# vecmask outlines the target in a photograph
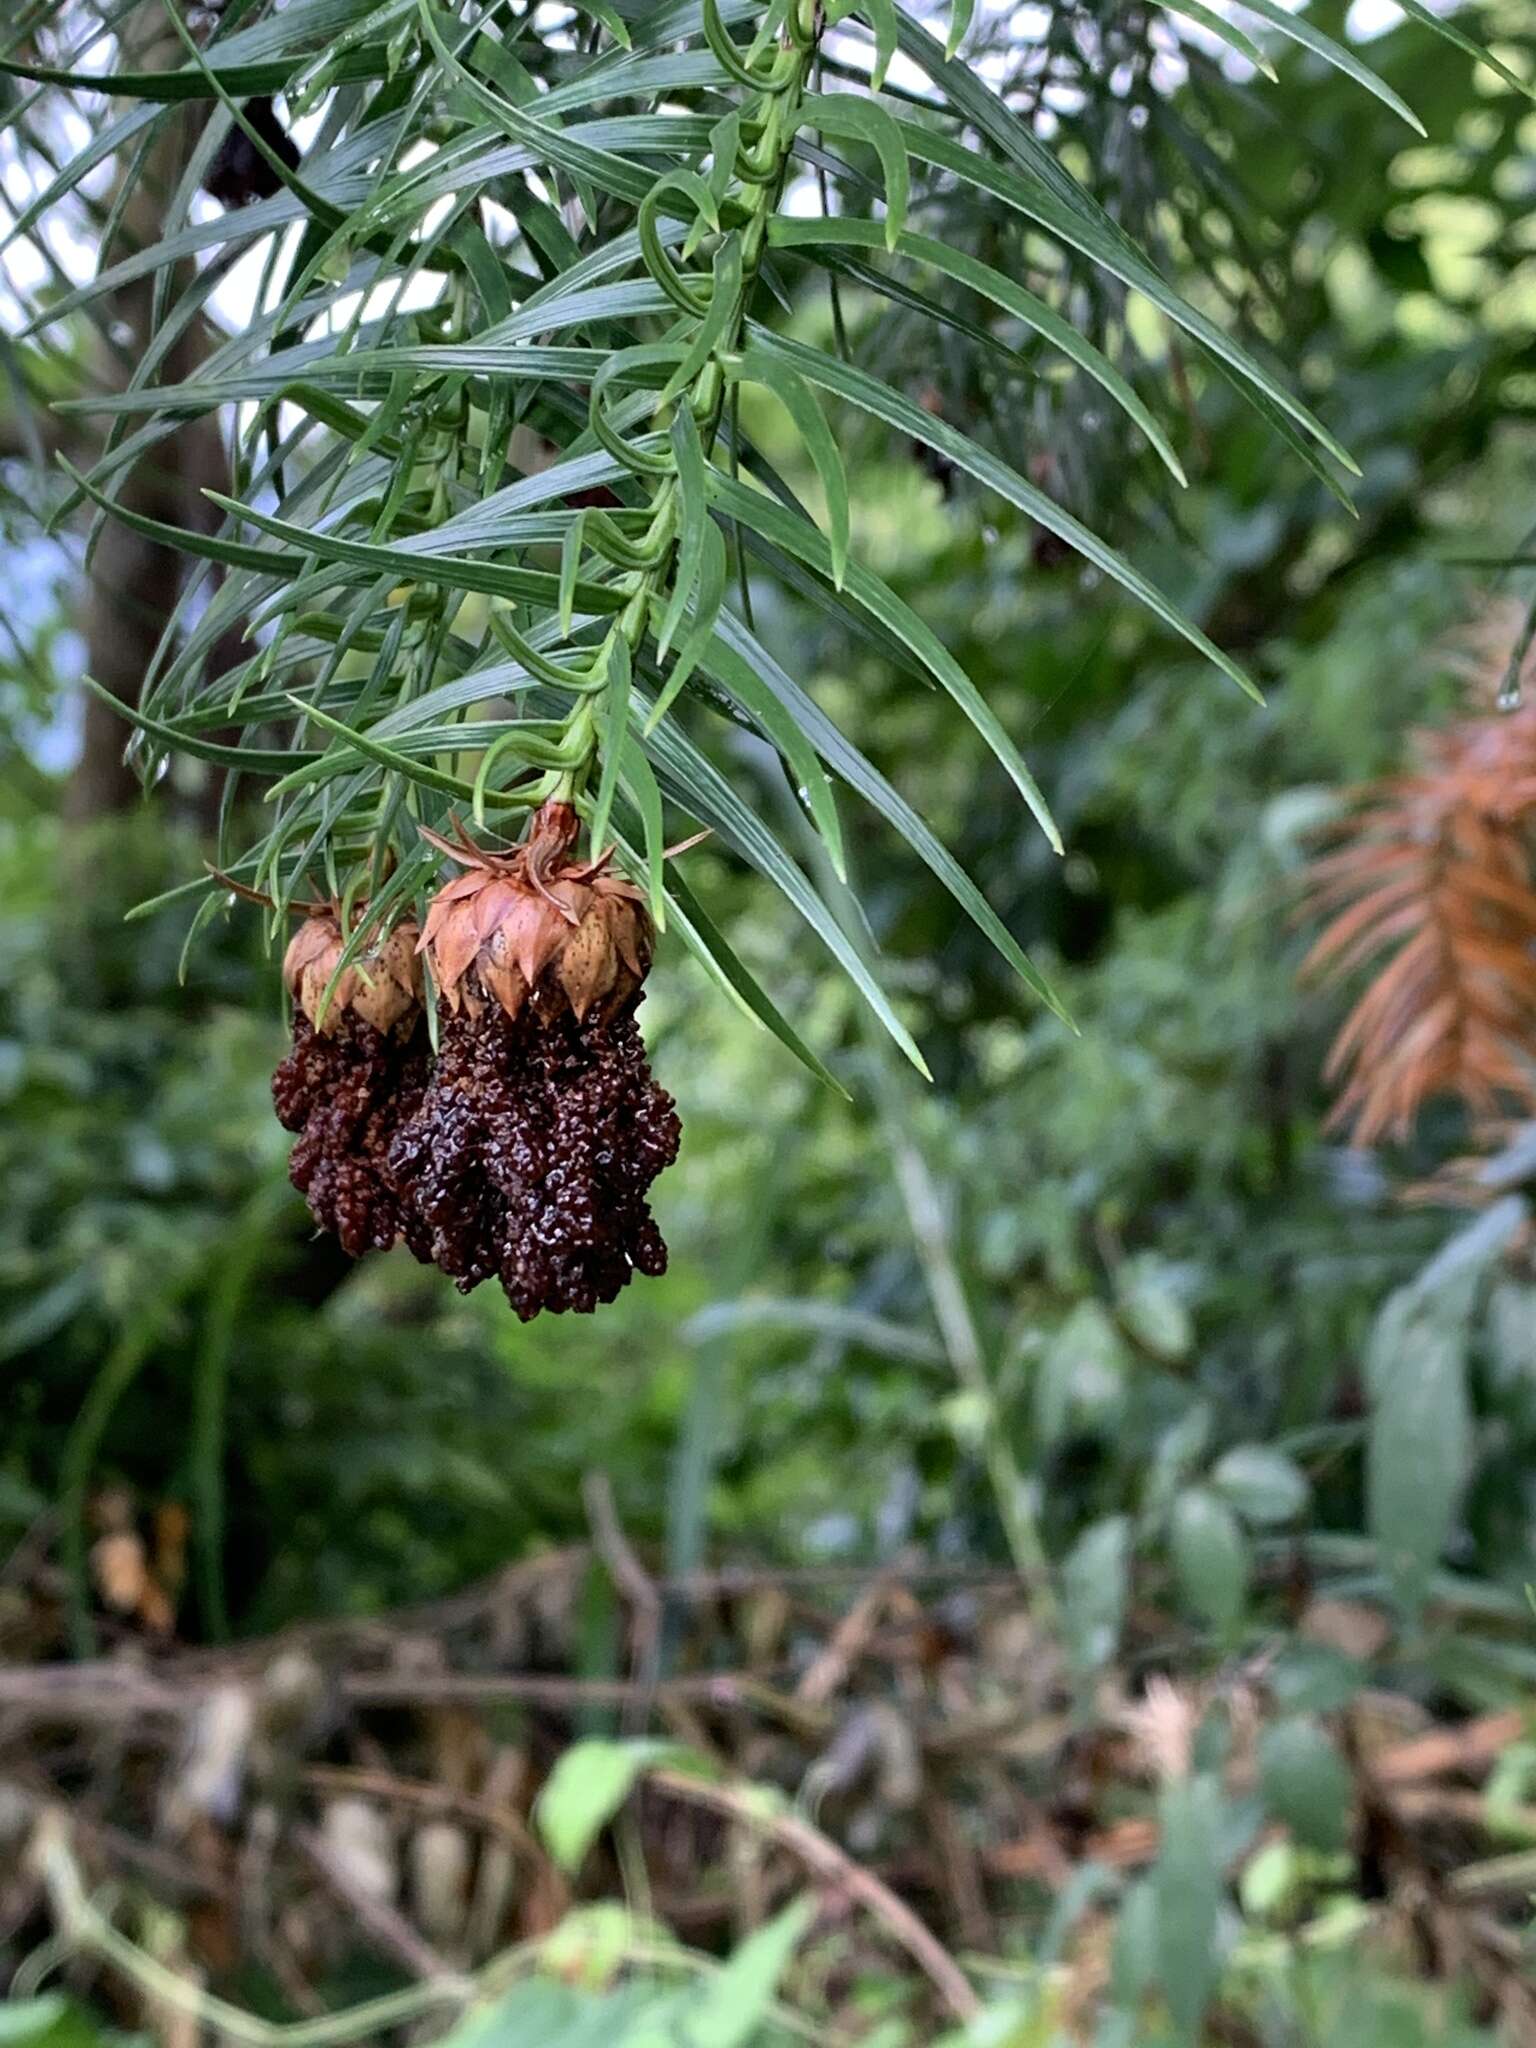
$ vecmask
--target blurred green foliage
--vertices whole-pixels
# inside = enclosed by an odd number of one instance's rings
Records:
[[[1077,566],[1042,552],[1030,523],[926,477],[901,447],[869,448],[854,509],[860,547],[972,667],[1042,772],[1069,844],[1060,861],[1023,825],[987,755],[922,687],[781,600],[765,622],[805,679],[952,842],[1069,1000],[1078,1033],[1023,1003],[996,960],[894,839],[861,830],[857,852],[884,972],[935,1066],[933,1091],[877,1074],[850,1004],[759,892],[736,879],[741,949],[849,1079],[851,1105],[816,1087],[669,958],[647,1011],[657,1066],[683,1101],[686,1157],[660,1193],[675,1265],[593,1322],[514,1329],[489,1299],[464,1302],[396,1260],[348,1274],[278,1195],[283,1147],[263,1095],[282,1030],[275,993],[239,911],[201,936],[178,982],[183,912],[122,924],[124,908],[196,866],[153,815],[66,831],[48,795],[12,794],[0,844],[7,917],[0,982],[6,1183],[0,1328],[13,1393],[0,1506],[16,1534],[57,1492],[82,1401],[111,1348],[147,1319],[156,1329],[93,1451],[92,1486],[114,1472],[152,1498],[225,1499],[201,1583],[241,1628],[422,1594],[577,1525],[572,1475],[606,1466],[635,1529],[660,1535],[670,1500],[673,1550],[874,1557],[914,1537],[952,1552],[999,1542],[982,1438],[1004,1432],[1058,1556],[1098,1517],[1128,1512],[1203,1610],[1238,1627],[1254,1566],[1299,1527],[1348,1537],[1363,1516],[1362,1364],[1371,1320],[1446,1236],[1446,1219],[1390,1200],[1394,1163],[1349,1154],[1321,1136],[1317,1071],[1331,1016],[1296,994],[1290,882],[1338,787],[1398,761],[1405,729],[1459,701],[1446,636],[1484,603],[1480,580],[1447,560],[1509,551],[1529,514],[1521,307],[1536,291],[1516,228],[1533,116],[1515,94],[1431,40],[1400,30],[1373,46],[1385,75],[1423,111],[1433,145],[1408,147],[1388,113],[1303,57],[1263,94],[1231,89],[1220,111],[1249,191],[1278,195],[1258,276],[1289,283],[1283,346],[1365,470],[1354,521],[1217,385],[1201,392],[1196,473],[1157,569],[1222,639],[1246,647],[1271,693],[1257,712]],[[895,1167],[892,1119],[923,1158],[997,1400],[985,1416],[957,1387]],[[1528,1530],[1498,1487],[1477,1490],[1445,1553],[1514,1587],[1531,1566]],[[1534,1420],[1518,1372],[1490,1367],[1477,1388],[1493,1422],[1473,1432],[1507,1476]],[[1278,1459],[1258,1512],[1212,1478],[1257,1442]],[[1467,240],[1474,199],[1485,227],[1474,266],[1427,290]],[[1194,88],[1165,117],[1201,128]]]
[[[1188,2033],[1225,1957],[1256,2040],[1372,2048],[1485,2039],[1442,2007],[1331,1950],[1265,1946],[1305,1899],[1340,1897],[1340,1757],[1321,1720],[1360,1687],[1383,1683],[1438,1708],[1528,1699],[1536,1668],[1525,1588],[1536,1573],[1536,1286],[1520,1192],[1470,1222],[1396,1197],[1465,1135],[1446,1111],[1403,1157],[1363,1156],[1324,1134],[1319,1068],[1334,1014],[1297,991],[1293,878],[1340,787],[1395,766],[1407,731],[1461,701],[1448,637],[1487,604],[1487,579],[1453,560],[1508,554],[1532,519],[1531,198],[1536,114],[1489,75],[1403,28],[1372,56],[1427,120],[1423,146],[1339,77],[1292,56],[1277,88],[1223,107],[1237,149],[1209,170],[1277,199],[1266,262],[1283,291],[1270,337],[1363,464],[1353,520],[1218,386],[1199,391],[1193,489],[1172,506],[1126,470],[1158,576],[1267,686],[1257,712],[1013,516],[954,495],[888,443],[855,466],[857,545],[976,675],[1049,790],[1069,851],[1059,862],[1022,822],[997,769],[929,692],[764,592],[762,632],[955,849],[1068,1001],[1078,1032],[1030,1007],[933,881],[878,828],[853,837],[883,972],[935,1069],[934,1089],[896,1072],[773,904],[704,848],[736,902],[739,949],[850,1086],[851,1103],[817,1087],[668,953],[645,1013],[657,1070],[684,1110],[684,1158],[656,1191],[674,1267],[592,1321],[515,1327],[497,1297],[463,1300],[398,1257],[353,1272],[308,1232],[264,1093],[283,1036],[275,985],[239,911],[205,933],[178,981],[184,918],[174,907],[125,925],[124,909],[190,871],[197,854],[150,815],[66,830],[48,777],[19,775],[0,816],[0,1342],[8,1393],[0,1466],[0,1550],[51,1521],[76,1572],[76,1641],[90,1638],[82,1562],[91,1497],[110,1481],[190,1509],[193,1572],[182,1623],[202,1637],[419,1599],[584,1529],[580,1475],[607,1471],[627,1530],[683,1570],[705,1558],[883,1561],[915,1543],[943,1559],[1006,1559],[1021,1526],[1043,1540],[1081,1699],[1115,1658],[1131,1602],[1150,1589],[1178,1618],[1162,1661],[1195,1674],[1261,1649],[1283,1714],[1266,1733],[1259,1795],[1244,1807],[1218,1789],[1220,1743],[1164,1795],[1162,1861],[1126,1893],[1115,1947],[1110,2044],[1172,2039],[1134,2018],[1153,1986]],[[1318,1591],[1382,1601],[1400,1624],[1366,1660],[1297,1637],[1297,1602]],[[1237,1925],[1219,1870],[1268,1815],[1291,1826],[1290,1862],[1266,1864]],[[1039,2042],[1047,1973],[1017,2008],[1004,1998],[967,2044]],[[65,2012],[0,2038],[74,2041]],[[1194,86],[1166,109],[1198,135],[1205,117]],[[57,621],[41,620],[19,675],[45,661]],[[454,2037],[483,2048],[522,2037],[486,2022]],[[1530,58],[1530,20],[1509,10],[1507,51]]]

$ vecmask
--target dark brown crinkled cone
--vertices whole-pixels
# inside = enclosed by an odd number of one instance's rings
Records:
[[[457,842],[423,835],[466,869],[432,899],[419,942],[441,996],[439,1057],[421,1111],[402,1126],[390,1150],[389,1168],[431,1257],[465,1292],[496,1274],[521,1320],[544,1310],[588,1312],[616,1297],[635,1271],[659,1275],[667,1253],[645,1198],[656,1175],[676,1157],[681,1131],[672,1101],[652,1080],[634,1016],[652,953],[653,932],[640,889],[610,870],[608,857],[576,858],[579,818],[571,804],[552,799],[532,818],[525,841],[505,854],[486,853],[461,834]]]
[[[396,1195],[388,1167],[389,1146],[402,1122],[420,1110],[430,1073],[428,1036],[420,1012],[404,1039],[397,1030],[384,1033],[351,1010],[339,1013],[332,1028],[318,1031],[301,1008],[295,1011],[293,1048],[274,1073],[272,1088],[275,1111],[284,1128],[299,1134],[290,1159],[290,1176],[320,1227],[334,1233],[348,1254],[357,1259],[370,1250],[387,1250],[404,1236],[420,1258],[430,1256]]]
[[[336,910],[316,905],[290,941],[282,971],[295,1005],[293,1048],[273,1075],[273,1101],[280,1123],[298,1134],[289,1173],[319,1225],[335,1234],[350,1257],[392,1247],[401,1237],[424,1259],[422,1235],[402,1208],[388,1175],[388,1146],[403,1120],[418,1111],[426,1090],[430,1061],[414,921],[405,920],[375,942],[361,958],[342,969],[345,942]]]
[[[578,1018],[569,1006],[525,1004],[515,1017],[473,985],[457,1012],[443,1004],[438,1063],[418,1113],[402,1124],[390,1148],[389,1171],[433,1260],[466,1292],[496,1274],[521,1321],[545,1311],[587,1313],[615,1298],[636,1270],[655,1277],[664,1271],[668,1254],[645,1198],[654,1179],[677,1155],[681,1130],[672,1099],[652,1079],[635,1017],[638,989],[620,1007]]]

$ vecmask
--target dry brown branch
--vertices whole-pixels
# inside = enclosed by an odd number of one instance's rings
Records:
[[[564,1710],[592,1706],[624,1707],[648,1690],[628,1680],[599,1680],[530,1674],[429,1672],[414,1673],[353,1673],[342,1681],[342,1691],[352,1703],[364,1706],[424,1706],[461,1702],[483,1704],[518,1702]],[[726,1706],[756,1700],[757,1686],[746,1674],[722,1673],[668,1680],[653,1690],[656,1702],[668,1697]]]
[[[654,1583],[640,1562],[619,1521],[610,1479],[605,1472],[593,1471],[583,1477],[582,1491],[596,1549],[620,1590],[626,1594],[638,1609],[652,1615],[659,1613],[659,1597]]]
[[[1090,1861],[1121,1870],[1141,1867],[1155,1860],[1159,1843],[1158,1825],[1151,1819],[1129,1818],[1091,1835],[1081,1844],[1080,1861]],[[1054,1838],[1042,1829],[1015,1843],[1005,1843],[990,1851],[985,1858],[987,1868],[998,1876],[1040,1878],[1056,1884],[1078,1864],[1064,1859]]]
[[[815,1706],[823,1705],[845,1684],[850,1668],[869,1643],[888,1606],[899,1573],[893,1568],[863,1591],[835,1627],[826,1645],[807,1669],[796,1688],[797,1700]]]
[[[504,1839],[533,1861],[543,1862],[546,1855],[519,1814],[510,1806],[460,1793],[429,1781],[403,1778],[384,1771],[322,1764],[306,1767],[305,1782],[318,1791],[343,1796],[357,1796],[425,1811],[442,1817],[460,1819]]]
[[[876,1874],[851,1859],[842,1849],[797,1815],[766,1806],[755,1787],[740,1788],[663,1769],[647,1772],[647,1781],[675,1796],[713,1810],[764,1833],[797,1858],[820,1881],[862,1904],[924,1971],[952,2013],[963,2022],[980,2013],[981,2003],[959,1966],[914,1912]]]
[[[1388,1795],[1393,1812],[1399,1820],[1415,1825],[1447,1820],[1472,1829],[1489,1829],[1491,1820],[1488,1802],[1483,1793],[1469,1789],[1448,1789],[1436,1787],[1413,1787],[1395,1790]],[[1500,1826],[1536,1836],[1536,1806],[1516,1805],[1499,1810]]]
[[[660,1674],[662,1617],[661,1597],[622,1529],[607,1473],[593,1471],[584,1477],[582,1491],[594,1544],[616,1586],[631,1603],[632,1677],[639,1692],[623,1709],[626,1733],[644,1725]]]
[[[318,1833],[306,1827],[294,1831],[294,1843],[315,1871],[348,1907],[358,1926],[364,1930],[382,1952],[419,1980],[461,1986],[466,1997],[470,1989],[395,1908],[363,1885]]]
[[[1536,1852],[1528,1849],[1516,1851],[1464,1866],[1450,1875],[1449,1888],[1453,1894],[1463,1897],[1502,1893],[1525,1899],[1536,1885]]]
[[[996,1933],[988,1907],[980,1854],[948,1799],[935,1793],[924,1800],[923,1816],[952,1908],[954,1929],[965,1949],[987,1952],[996,1947]]]
[[[195,1698],[183,1687],[161,1682],[150,1674],[127,1663],[89,1662],[70,1665],[40,1665],[0,1670],[0,1713],[24,1719],[62,1718],[74,1722],[111,1721],[149,1717],[183,1720]]]
[[[527,1830],[514,1803],[523,1792],[528,1775],[528,1760],[522,1749],[504,1744],[494,1752],[475,1801],[476,1815],[496,1816],[499,1831],[483,1844],[474,1883],[466,1932],[470,1955],[488,1954],[496,1947],[515,1896],[518,1865],[523,1862],[534,1874],[533,1896],[548,1905],[551,1925],[562,1917],[570,1898],[564,1878]]]
[[[1482,1716],[1456,1728],[1438,1729],[1393,1746],[1373,1759],[1370,1775],[1382,1786],[1399,1785],[1456,1771],[1474,1771],[1489,1767],[1508,1746],[1527,1737],[1531,1716],[1516,1709]]]

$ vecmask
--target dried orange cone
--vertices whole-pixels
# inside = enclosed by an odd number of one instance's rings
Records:
[[[488,999],[515,1019],[529,997],[545,1018],[567,1005],[580,1023],[593,1011],[617,1011],[638,992],[650,964],[653,935],[641,892],[600,861],[583,865],[569,859],[580,825],[573,807],[552,800],[536,815],[528,840],[508,855],[496,855],[434,839],[452,858],[469,864],[467,872],[445,885],[431,904],[420,944],[430,960],[435,981],[451,1012],[467,1006],[473,1016]]]
[[[415,921],[403,921],[345,968],[338,980],[335,973],[346,945],[338,913],[328,906],[314,910],[296,931],[286,951],[283,966],[284,980],[295,1002],[316,1030],[333,1033],[349,1011],[380,1032],[387,1033],[405,1025],[421,1001],[422,983]]]

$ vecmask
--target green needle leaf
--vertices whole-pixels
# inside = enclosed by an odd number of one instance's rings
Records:
[[[805,379],[778,361],[758,351],[749,350],[737,373],[770,389],[787,408],[817,471],[826,497],[833,583],[840,592],[846,574],[850,533],[850,516],[847,483],[842,457],[820,406]]]
[[[886,109],[873,100],[848,94],[806,96],[801,106],[804,120],[824,133],[863,142],[876,150],[884,176],[886,204],[885,236],[887,248],[895,249],[904,228],[910,195],[910,166],[901,128]]]
[[[623,634],[615,632],[608,643],[608,675],[602,703],[602,738],[599,785],[589,823],[590,842],[596,854],[605,849],[622,756],[623,743],[628,727],[632,672],[630,648]]]
[[[1240,0],[1241,5],[1267,22],[1280,34],[1300,44],[1352,79],[1397,114],[1421,137],[1427,133],[1420,119],[1401,97],[1345,46],[1316,28],[1303,13],[1277,4],[1277,0]]]

